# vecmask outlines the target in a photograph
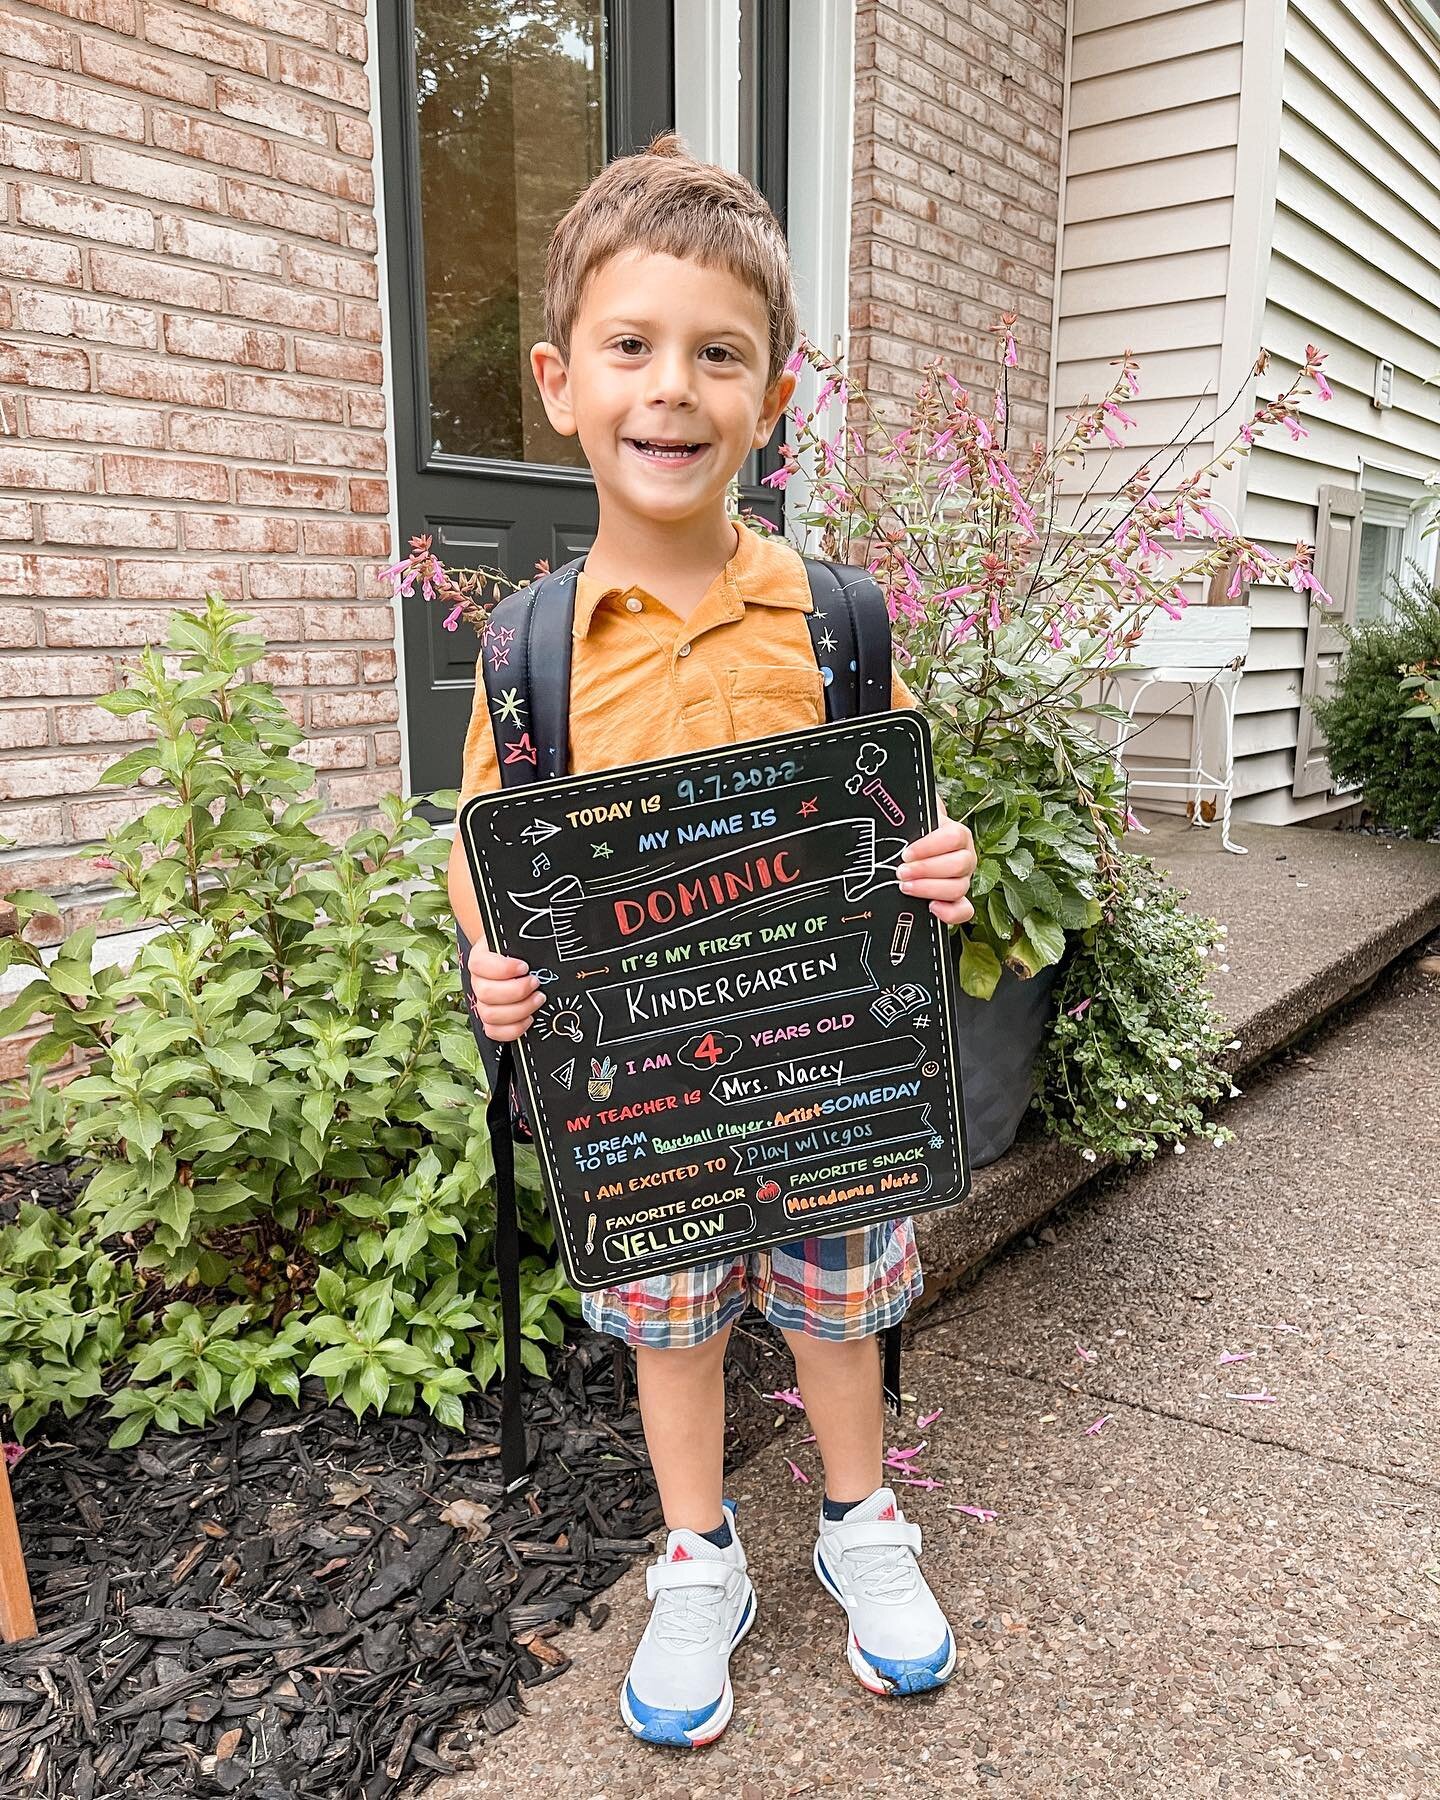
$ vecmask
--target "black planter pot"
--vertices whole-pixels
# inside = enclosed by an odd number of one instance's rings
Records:
[[[1061,965],[1053,965],[1024,980],[1005,969],[990,1001],[978,1001],[958,988],[959,936],[952,936],[952,950],[957,962],[957,1016],[968,1154],[972,1169],[997,1161],[1012,1145],[1033,1092],[1033,1071],[1050,1012],[1050,1001]]]

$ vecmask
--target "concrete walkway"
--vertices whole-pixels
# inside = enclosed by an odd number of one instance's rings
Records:
[[[989,1793],[1031,1800],[1082,1794],[1138,1800],[1354,1795],[1431,1800],[1440,1782],[1440,1107],[1440,979],[1413,964],[1304,1051],[1281,1061],[1229,1110],[1235,1144],[1195,1150],[1091,1191],[928,1313],[906,1359],[912,1404],[892,1443],[927,1443],[914,1465],[943,1486],[898,1489],[926,1536],[925,1565],[962,1641],[963,1668],[939,1696],[887,1702],[863,1694],[844,1665],[841,1618],[807,1568],[820,1471],[797,1414],[732,1483],[761,1604],[757,1625],[734,1662],[737,1714],[724,1740],[701,1754],[658,1752],[632,1742],[615,1717],[615,1695],[647,1608],[638,1565],[611,1592],[615,1615],[602,1631],[565,1634],[574,1669],[531,1695],[531,1714],[505,1736],[477,1744],[477,1770],[429,1790],[435,1800],[521,1794],[539,1800]],[[949,1510],[962,1504],[994,1510],[993,1524]],[[786,1455],[815,1478],[796,1485]],[[922,1433],[916,1414],[944,1409]],[[1227,1398],[1263,1391],[1274,1404]]]
[[[1440,928],[1440,845],[1293,827],[1237,826],[1237,840],[1248,848],[1244,857],[1223,852],[1214,829],[1195,828],[1176,815],[1146,814],[1151,832],[1128,837],[1127,847],[1148,855],[1171,875],[1192,910],[1217,918],[1229,927],[1228,973],[1213,975],[1215,997],[1241,1044],[1228,1061],[1241,1077],[1364,986],[1404,951]],[[925,1306],[932,1305],[991,1254],[1096,1175],[1095,1166],[1056,1142],[1024,1131],[1013,1151],[977,1175],[964,1207],[920,1217],[917,1226],[926,1279]]]

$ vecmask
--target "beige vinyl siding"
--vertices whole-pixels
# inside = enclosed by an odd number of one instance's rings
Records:
[[[1124,406],[1137,424],[1108,460],[1101,491],[1112,492],[1158,449],[1202,427],[1183,467],[1191,471],[1213,455],[1233,230],[1246,0],[1075,0],[1056,341],[1053,438],[1063,435],[1067,413],[1105,393],[1114,377],[1111,361],[1128,349],[1139,359],[1140,394]],[[1169,689],[1155,689],[1151,724],[1134,740],[1133,759],[1148,764],[1188,761],[1188,701]],[[1179,804],[1179,795],[1146,794],[1145,805]],[[1191,600],[1202,599],[1199,584],[1189,585]]]
[[[1157,0],[1075,0],[1055,380],[1057,427],[1069,410],[1103,393],[1114,376],[1111,361],[1128,348],[1141,358],[1141,394],[1127,408],[1139,426],[1110,467],[1128,472],[1174,431],[1217,380],[1230,238],[1244,0],[1204,0],[1196,6]]]
[[[1313,342],[1329,353],[1324,367],[1336,398],[1325,407],[1309,401],[1302,417],[1311,435],[1299,442],[1270,437],[1250,457],[1244,524],[1250,535],[1279,553],[1316,534],[1317,489],[1328,482],[1354,486],[1360,459],[1424,472],[1440,464],[1440,387],[1423,384],[1440,366],[1440,45],[1400,0],[1288,0],[1276,202],[1262,341],[1277,359],[1260,392],[1276,392]],[[1239,692],[1245,730],[1237,735],[1236,814],[1279,823],[1323,813],[1345,802],[1323,793],[1296,799],[1291,792],[1305,650],[1306,604],[1289,590],[1255,589],[1253,649]],[[1381,412],[1370,403],[1377,357],[1395,364],[1394,405]],[[1289,674],[1290,692],[1260,684],[1252,670]]]

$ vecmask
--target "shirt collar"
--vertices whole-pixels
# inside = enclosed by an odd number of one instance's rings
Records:
[[[735,621],[742,617],[745,605],[754,604],[810,612],[813,608],[805,567],[798,553],[786,540],[738,526],[736,551],[702,598],[693,617],[716,606],[724,618]],[[637,585],[605,587],[581,570],[576,581],[573,633],[577,639],[587,637],[596,610],[602,599],[612,595],[622,599],[634,594],[655,601],[656,597]]]

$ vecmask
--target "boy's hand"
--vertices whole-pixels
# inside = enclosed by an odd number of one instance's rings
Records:
[[[545,1002],[545,996],[538,981],[523,961],[493,952],[480,943],[470,950],[468,964],[480,1020],[488,1037],[496,1042],[513,1041],[523,1034],[534,1015]]]
[[[942,804],[939,809],[941,822],[937,829],[904,848],[898,873],[899,886],[905,894],[930,901],[930,911],[946,925],[962,924],[975,916],[973,907],[965,896],[978,862],[969,828],[948,820]]]

